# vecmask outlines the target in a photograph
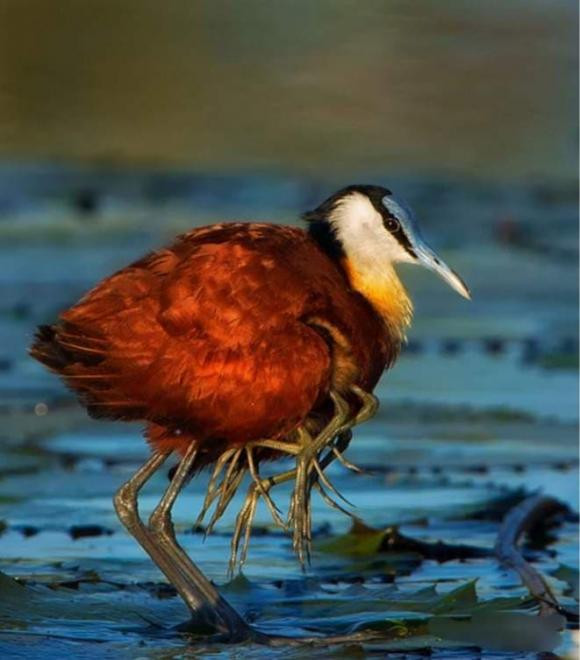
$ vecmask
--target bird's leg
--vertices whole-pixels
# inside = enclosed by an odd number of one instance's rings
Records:
[[[323,470],[317,458],[313,458],[313,466],[317,474],[317,477],[314,481],[313,485],[318,487],[321,493],[325,493],[324,488],[328,489],[347,504],[351,506],[355,506],[341,494],[325,475]]]
[[[362,405],[354,419],[350,422],[349,427],[359,425],[375,416],[379,406],[379,400],[373,394],[366,392],[357,385],[353,385],[350,390],[361,399]],[[364,472],[363,470],[345,458],[339,448],[334,447],[332,451],[343,466],[350,470],[360,474]]]
[[[348,447],[352,439],[352,431],[348,429],[339,433],[335,441],[330,447],[326,455],[317,462],[318,467],[323,471],[334,459],[338,459],[340,463],[356,472],[361,473],[362,470],[344,458],[343,453]],[[353,515],[344,509],[328,496],[324,491],[320,483],[316,482],[314,485],[319,490],[322,497],[329,505],[341,511],[350,517]],[[325,484],[324,480],[320,479],[330,490],[334,492],[349,505],[354,506],[346,500],[329,481],[327,477],[325,477],[329,484]],[[318,469],[315,464],[315,469]]]
[[[191,445],[180,463],[170,484],[159,503],[150,516],[148,529],[154,542],[170,559],[179,570],[196,599],[196,617],[201,618],[202,622],[226,634],[231,638],[247,637],[249,628],[237,612],[221,597],[216,589],[191,560],[176,539],[171,514],[172,508],[178,495],[186,484],[197,454],[196,445]]]
[[[357,385],[352,385],[350,389],[353,393],[357,395],[361,401],[362,405],[354,419],[349,425],[350,427],[359,425],[375,416],[379,406],[379,401],[377,397],[371,393],[365,391]]]
[[[246,468],[241,459],[243,453],[243,449],[236,449],[231,459],[225,475],[217,491],[219,499],[213,514],[206,528],[205,532],[206,536],[211,533],[215,525],[222,516],[235,494],[246,472]]]
[[[289,523],[293,525],[293,547],[298,556],[300,562],[304,567],[305,557],[309,556],[311,543],[310,500],[310,493],[314,484],[320,491],[326,502],[328,495],[324,492],[320,481],[332,491],[338,492],[323,475],[318,460],[320,452],[327,446],[332,444],[336,435],[348,431],[354,426],[362,423],[375,415],[378,407],[378,398],[355,385],[350,389],[361,401],[362,405],[357,414],[352,419],[348,419],[350,411],[348,404],[335,392],[329,392],[335,407],[335,415],[323,430],[313,440],[303,429],[303,449],[297,456],[296,480],[289,511]],[[336,457],[349,467],[357,468],[343,458],[339,449],[335,446],[330,448]],[[345,511],[334,500],[335,508]]]
[[[247,446],[245,448],[249,470],[254,483],[256,485],[257,491],[263,498],[269,510],[275,524],[285,530],[286,526],[282,519],[278,508],[271,498],[267,489],[263,485],[257,468],[254,461],[252,450],[252,446]]]
[[[330,396],[335,406],[335,414],[321,432],[313,439],[305,429],[301,429],[301,435],[303,448],[296,458],[296,477],[294,490],[292,494],[289,513],[289,522],[293,527],[293,547],[298,556],[300,563],[304,566],[306,558],[309,557],[311,542],[310,505],[310,494],[314,480],[311,473],[315,470],[314,462],[322,450],[333,442],[337,434],[346,429],[348,417],[350,410],[348,404],[338,393],[331,391]]]
[[[139,515],[137,496],[144,485],[164,464],[170,454],[156,452],[148,460],[117,492],[114,498],[115,509],[121,522],[147,553],[175,588],[186,604],[194,617],[208,623],[211,629],[225,632],[233,637],[238,637],[243,634],[248,635],[248,625],[235,613],[229,617],[223,615],[231,609],[219,595],[209,581],[198,571],[199,578],[198,582],[188,580],[172,556],[161,546],[143,523]],[[185,471],[185,476],[181,475],[181,480],[186,480],[189,466]]]
[[[346,459],[337,447],[333,447],[332,451],[335,456],[344,467],[354,472],[362,475],[365,471],[350,461]]]
[[[355,521],[356,516],[352,513],[343,507],[330,497],[318,481],[313,482],[313,487],[317,489],[320,495],[323,500],[329,507],[334,509],[342,513]]]
[[[260,496],[267,494],[272,487],[281,483],[294,479],[296,472],[294,469],[266,478],[254,480],[250,485],[243,505],[237,516],[234,531],[231,542],[231,552],[229,566],[229,573],[233,576],[237,564],[240,568],[245,563],[251,532],[252,524],[258,501]],[[240,556],[239,561],[237,559],[242,534],[244,534],[244,542]],[[280,519],[282,528],[286,530],[286,524]]]
[[[241,462],[245,451],[247,466],[251,473],[254,480],[259,477],[251,451],[254,447],[261,447],[295,455],[299,450],[296,445],[286,442],[266,439],[253,442],[244,449],[238,448],[233,448],[226,451],[219,457],[209,481],[206,494],[202,508],[194,524],[200,524],[208,510],[215,500],[219,498],[216,508],[206,528],[206,535],[212,532],[215,525],[222,516],[242,481],[246,468]],[[276,515],[276,506],[265,493],[264,497],[276,524],[286,527],[280,517]],[[218,487],[217,482],[226,465],[228,466],[224,477]]]
[[[310,514],[310,496],[313,480],[310,479],[310,468],[313,462],[317,457],[317,452],[313,449],[314,441],[306,429],[301,429],[301,436],[303,443],[303,449],[297,457],[296,462],[296,471],[294,488],[291,496],[288,515],[288,523],[293,529],[293,547],[303,568],[306,560],[310,560],[311,535]]]
[[[287,529],[287,524],[282,520],[277,507],[269,495],[269,491],[273,486],[291,479],[295,477],[295,469],[262,480],[260,476],[253,457],[253,449],[257,447],[271,449],[295,456],[300,450],[300,445],[281,441],[265,439],[253,442],[246,446],[247,459],[249,468],[253,481],[250,485],[243,505],[236,518],[236,524],[231,543],[231,553],[228,573],[233,577],[237,563],[240,568],[245,562],[251,534],[252,525],[259,497],[263,498],[270,511],[274,524],[283,529]],[[239,563],[237,560],[239,545],[242,534],[244,534],[244,542],[240,556]]]
[[[202,507],[194,524],[196,526],[200,524],[212,503],[220,495],[220,490],[217,485],[218,479],[228,461],[237,452],[237,448],[232,448],[225,451],[217,460],[208,484],[206,495]]]
[[[238,488],[246,471],[246,466],[242,464],[242,449],[232,449],[224,453],[218,461],[212,475],[202,509],[197,519],[196,524],[200,523],[208,509],[216,498],[220,498],[212,517],[206,528],[205,534],[208,535],[222,516]],[[261,481],[253,456],[252,450],[258,447],[270,449],[294,455],[300,451],[300,447],[292,443],[267,439],[252,442],[244,448],[246,459],[247,467],[255,484]],[[275,524],[286,530],[286,525],[279,515],[276,505],[269,496],[267,490],[260,493],[264,498],[273,518]],[[220,485],[216,486],[217,479],[229,460],[230,464]],[[251,497],[248,493],[247,500]]]
[[[264,439],[254,441],[249,445],[253,448],[259,447],[274,450],[294,456],[300,451],[301,445],[297,443],[287,441]]]

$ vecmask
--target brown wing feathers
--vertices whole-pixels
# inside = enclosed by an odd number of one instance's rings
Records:
[[[307,317],[324,315],[336,320],[358,351],[350,358],[360,365],[360,384],[372,388],[384,366],[383,324],[367,304],[349,290],[342,273],[300,229],[270,225],[236,224],[196,230],[179,238],[174,245],[142,259],[106,279],[63,314],[55,325],[39,327],[30,351],[32,356],[60,375],[79,396],[92,416],[129,420],[145,420],[165,427],[182,429],[198,438],[223,438],[236,443],[286,433],[307,416],[324,397],[331,379],[331,351],[326,337],[303,321]],[[339,371],[347,381],[352,371],[343,359]]]

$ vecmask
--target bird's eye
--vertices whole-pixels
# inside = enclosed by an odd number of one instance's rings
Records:
[[[397,232],[400,228],[400,224],[397,219],[391,216],[390,216],[385,219],[385,220],[384,224],[387,229],[392,232]]]

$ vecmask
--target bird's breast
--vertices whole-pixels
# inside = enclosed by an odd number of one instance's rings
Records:
[[[388,264],[370,269],[360,269],[355,262],[344,259],[342,265],[353,289],[357,291],[370,303],[387,327],[391,340],[400,342],[405,339],[406,331],[411,322],[413,310],[412,303],[403,285],[392,266]]]

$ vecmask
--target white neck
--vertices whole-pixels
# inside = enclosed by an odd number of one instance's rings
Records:
[[[382,217],[366,196],[355,192],[339,202],[329,219],[345,254],[345,267],[352,286],[368,299],[389,326],[397,332],[402,338],[412,316],[412,304],[394,269],[395,262],[409,262],[413,259],[384,226]]]
[[[413,262],[412,257],[391,234],[384,226],[382,215],[376,210],[369,198],[359,192],[353,192],[339,202],[328,219],[334,230],[348,259],[352,262],[357,264],[359,270],[364,270],[369,272],[383,270],[386,264],[392,264],[398,262]]]

